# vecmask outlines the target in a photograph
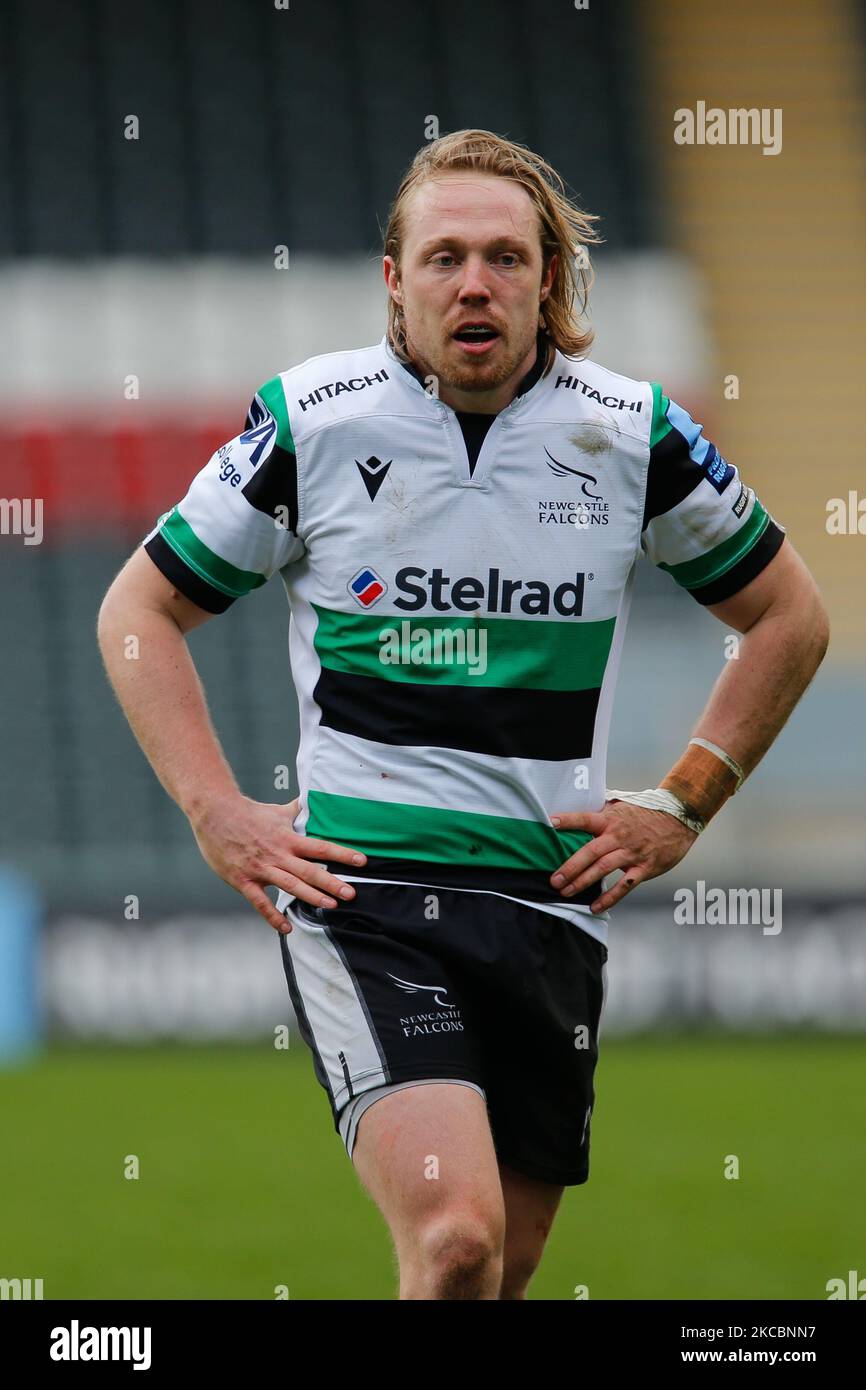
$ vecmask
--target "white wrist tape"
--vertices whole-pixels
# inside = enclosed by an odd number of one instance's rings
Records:
[[[606,800],[618,800],[641,806],[647,809],[661,811],[671,815],[698,835],[705,829],[705,822],[697,817],[689,815],[683,803],[670,791],[659,787],[638,792],[629,792],[606,788]]]

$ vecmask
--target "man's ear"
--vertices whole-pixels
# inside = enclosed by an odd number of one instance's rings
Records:
[[[389,292],[395,299],[398,303],[402,303],[399,281],[396,264],[391,256],[387,255],[383,259],[383,275]]]
[[[555,282],[559,262],[557,252],[551,256],[542,278],[541,297],[542,301],[548,297]]]

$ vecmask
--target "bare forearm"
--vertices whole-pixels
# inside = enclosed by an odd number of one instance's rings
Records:
[[[749,774],[769,749],[815,674],[826,649],[826,631],[818,609],[813,613],[800,613],[795,620],[789,611],[762,618],[740,638],[738,655],[728,660],[714,687],[708,702],[693,732],[694,736],[704,738],[724,749]]]
[[[205,695],[183,634],[170,616],[145,608],[107,601],[99,614],[98,640],[109,679],[138,742],[166,791],[191,819],[210,799],[223,794],[240,794],[236,781],[221,749],[208,712]]]

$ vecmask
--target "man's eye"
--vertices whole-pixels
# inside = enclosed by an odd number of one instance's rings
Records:
[[[445,262],[454,262],[454,257],[449,253],[440,253],[438,256],[434,257],[434,264],[441,265]]]
[[[519,257],[515,253],[502,253],[499,258],[500,262],[504,260],[508,261],[512,265],[517,265]]]

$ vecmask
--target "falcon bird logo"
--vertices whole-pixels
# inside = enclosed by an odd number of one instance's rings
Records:
[[[422,985],[403,980],[388,972],[389,977],[405,992],[413,994],[422,991],[433,992],[434,1000],[440,1007],[449,1008],[455,1007],[448,1001],[440,998],[440,993],[447,994],[447,987],[440,985]]]
[[[556,476],[563,477],[570,474],[577,476],[584,480],[581,485],[581,490],[584,496],[593,500],[602,500],[599,494],[589,491],[588,484],[596,485],[598,480],[595,476],[564,464],[555,459],[545,446],[545,451],[550,461],[547,465]]]

